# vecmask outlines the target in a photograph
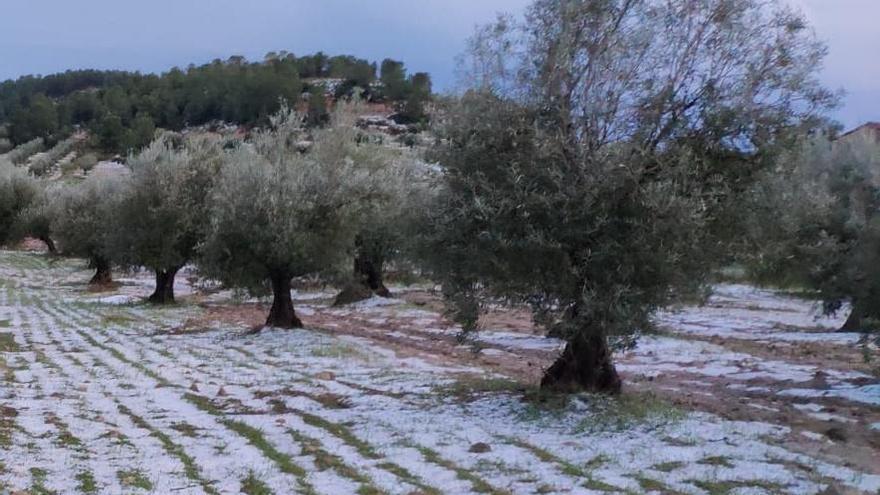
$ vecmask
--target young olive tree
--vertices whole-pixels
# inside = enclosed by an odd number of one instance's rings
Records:
[[[268,280],[271,284],[273,303],[265,325],[273,327],[294,328],[302,325],[294,310],[291,297],[291,282],[294,277],[333,270],[344,261],[352,245],[364,212],[372,201],[383,201],[387,193],[384,185],[393,172],[381,146],[360,140],[349,104],[341,104],[327,127],[313,131],[313,144],[305,154],[296,149],[304,134],[302,117],[284,111],[272,120],[272,129],[255,133],[251,142],[240,145],[226,155],[209,204],[211,215],[208,235],[202,249],[201,263],[207,273],[232,286],[260,291]]]
[[[20,214],[32,203],[39,193],[39,187],[36,181],[30,177],[25,169],[17,167],[7,160],[0,158],[0,246],[16,240],[15,233]]]
[[[91,174],[80,183],[62,188],[53,201],[52,212],[51,230],[56,237],[64,254],[87,259],[90,267],[96,270],[89,283],[92,286],[106,286],[112,283],[112,253],[108,245],[108,238],[116,226],[112,219],[128,176],[120,173]]]
[[[207,203],[215,178],[219,171],[222,152],[220,143],[213,139],[196,137],[184,138],[169,134],[162,136],[128,160],[131,175],[120,195],[120,199],[113,215],[114,227],[108,237],[108,244],[116,262],[129,267],[146,267],[155,272],[156,284],[154,292],[148,299],[150,303],[161,304],[174,302],[174,283],[177,272],[195,257],[197,246],[204,240],[209,214]]]
[[[542,386],[555,389],[617,392],[622,384],[611,359],[614,347],[633,343],[638,333],[651,328],[651,312],[700,287],[714,258],[712,223],[733,195],[757,168],[765,166],[767,149],[794,129],[811,125],[834,98],[818,84],[815,72],[825,52],[801,18],[778,2],[763,0],[536,0],[521,23],[506,16],[477,33],[463,62],[467,94],[441,125],[435,157],[444,170],[444,179],[424,230],[424,257],[441,282],[466,330],[474,326],[482,302],[500,299],[532,305],[536,320],[567,340],[567,346],[543,377]]]
[[[855,136],[833,142],[824,137],[805,138],[801,146],[783,155],[773,173],[767,174],[754,190],[750,232],[758,254],[752,266],[759,280],[815,289],[823,300],[825,314],[834,314],[840,310],[845,302],[849,302],[852,309],[841,331],[880,330],[880,143],[873,138]]]

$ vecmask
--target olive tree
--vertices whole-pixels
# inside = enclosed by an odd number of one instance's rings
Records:
[[[49,253],[57,254],[57,248],[52,236],[51,224],[54,214],[53,209],[56,205],[55,200],[61,186],[40,181],[34,181],[39,185],[31,202],[20,212],[13,232],[14,238],[18,239],[28,236],[35,238],[45,243]]]
[[[0,246],[15,240],[14,232],[21,213],[33,202],[39,191],[39,187],[35,180],[28,175],[25,169],[17,167],[7,160],[0,158]]]
[[[201,265],[207,273],[230,285],[259,292],[269,281],[273,296],[273,303],[266,322],[267,326],[285,328],[301,327],[301,322],[295,313],[291,297],[291,282],[294,277],[331,271],[343,263],[352,245],[363,212],[371,201],[382,200],[386,194],[384,184],[390,173],[390,165],[379,145],[361,140],[348,104],[338,106],[327,128],[313,130],[312,145],[305,154],[297,150],[297,143],[303,139],[303,118],[286,110],[272,119],[272,129],[255,132],[251,142],[240,145],[226,154],[209,203],[211,214],[209,230],[202,249]]]
[[[384,193],[379,200],[365,202],[357,234],[354,239],[352,272],[345,286],[335,299],[334,304],[339,305],[360,301],[372,296],[391,297],[391,293],[384,283],[384,269],[387,262],[400,257],[407,246],[410,226],[421,208],[430,183],[430,169],[409,151],[393,149],[377,150],[377,159],[387,161],[390,171],[383,185]]]
[[[651,312],[699,288],[715,255],[711,224],[743,182],[768,162],[764,154],[794,129],[811,126],[835,98],[818,84],[815,73],[826,51],[799,16],[773,0],[536,0],[521,22],[507,16],[477,32],[462,63],[466,95],[437,130],[441,138],[434,155],[444,170],[444,180],[423,232],[425,257],[466,329],[475,327],[477,310],[486,302],[499,299],[531,305],[537,321],[568,341],[565,350],[543,376],[542,387],[617,392],[622,384],[611,359],[615,346],[631,344],[639,332],[651,328]]]
[[[62,188],[53,201],[51,229],[58,241],[63,254],[85,258],[95,273],[89,282],[90,286],[105,286],[112,283],[112,253],[108,246],[108,238],[115,226],[112,218],[118,204],[120,193],[128,176],[121,173],[102,173],[90,175],[82,182]]]
[[[167,133],[127,160],[132,174],[120,193],[113,217],[114,227],[108,237],[109,248],[116,262],[127,267],[146,267],[155,272],[156,286],[148,301],[161,304],[174,302],[174,283],[177,272],[195,257],[198,244],[204,239],[208,216],[207,201],[218,170],[222,151],[220,143],[213,139],[196,137],[184,138]]]
[[[836,141],[821,136],[804,139],[801,145],[780,157],[777,168],[765,175],[753,192],[750,238],[754,241],[753,252],[757,253],[751,266],[759,281],[798,286],[815,290],[823,300],[825,314],[837,313],[846,302],[850,303],[851,311],[841,330],[850,331],[880,329],[880,144],[874,138],[854,136]]]

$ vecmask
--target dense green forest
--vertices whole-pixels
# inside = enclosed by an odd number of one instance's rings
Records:
[[[90,130],[95,146],[107,152],[122,152],[145,145],[151,141],[157,128],[174,130],[215,121],[224,121],[250,126],[265,123],[268,116],[278,111],[281,101],[299,102],[305,93],[311,113],[326,114],[324,102],[328,90],[335,98],[350,96],[357,88],[368,101],[390,102],[399,110],[402,119],[417,123],[425,118],[424,104],[431,96],[431,79],[427,73],[408,74],[403,62],[387,59],[379,64],[347,55],[329,56],[322,53],[300,57],[284,52],[269,52],[261,62],[252,62],[238,56],[184,69],[176,68],[160,74],[119,71],[77,70],[45,76],[26,76],[0,83],[0,123],[7,124],[0,128],[0,139],[6,139],[9,145],[17,145],[39,138],[56,140],[67,135],[77,126]],[[310,115],[309,122],[322,123],[325,115]],[[319,78],[339,79],[333,84],[322,84]]]

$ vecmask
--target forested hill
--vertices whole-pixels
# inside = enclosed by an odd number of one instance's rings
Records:
[[[386,102],[401,112],[404,118],[414,122],[424,119],[424,104],[431,94],[431,79],[427,73],[408,74],[402,62],[386,59],[380,64],[349,56],[328,56],[322,53],[300,57],[284,52],[271,52],[260,62],[251,62],[238,56],[184,69],[174,68],[162,74],[117,71],[77,70],[45,76],[28,76],[0,83],[0,145],[15,146],[41,137],[50,141],[69,135],[76,125],[88,129],[96,146],[108,152],[122,152],[142,146],[151,140],[156,128],[175,130],[219,120],[245,125],[258,125],[277,110],[282,100],[296,104],[308,104],[311,122],[322,122],[326,97],[343,97],[353,94],[357,87],[369,101]]]

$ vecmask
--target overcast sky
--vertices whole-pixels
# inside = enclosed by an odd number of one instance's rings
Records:
[[[389,57],[404,60],[411,71],[429,71],[441,91],[453,84],[454,59],[476,24],[490,21],[497,11],[521,12],[529,0],[289,0],[162,0],[140,1],[104,0],[0,0],[0,80],[31,74],[46,74],[72,68],[112,68],[160,72],[174,66],[202,63],[236,54],[259,60],[268,51],[286,50],[301,55],[321,50],[330,54],[352,54],[373,60]],[[880,0],[788,0],[800,6],[815,25],[818,35],[828,42],[831,51],[822,76],[829,86],[849,91],[843,108],[835,115],[848,127],[870,120],[880,120]]]

